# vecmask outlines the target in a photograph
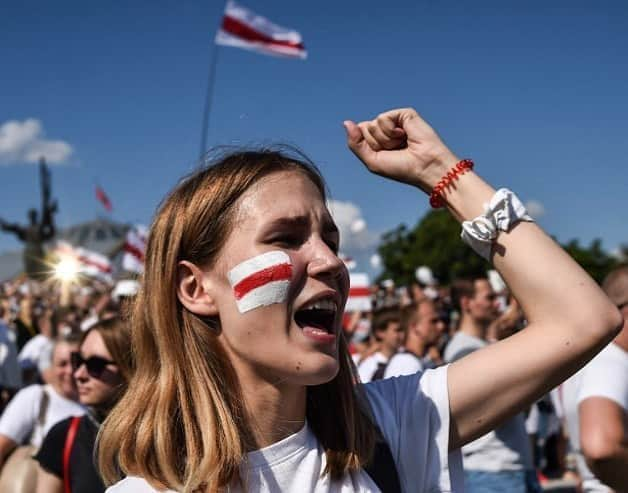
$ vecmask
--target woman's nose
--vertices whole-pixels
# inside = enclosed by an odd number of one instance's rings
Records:
[[[322,240],[318,240],[313,249],[313,257],[308,264],[308,274],[314,277],[326,274],[335,277],[339,275],[344,275],[346,268],[343,262],[333,250]]]
[[[86,379],[87,375],[85,365],[83,362],[73,373],[73,377],[78,380],[81,379]]]

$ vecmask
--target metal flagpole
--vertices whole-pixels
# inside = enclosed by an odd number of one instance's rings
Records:
[[[206,151],[207,141],[207,134],[208,134],[211,105],[213,97],[213,91],[217,61],[219,52],[219,46],[214,41],[214,48],[210,65],[206,94],[206,97],[203,115],[202,124],[201,139],[199,155],[200,160]]]
[[[215,75],[218,57],[220,49],[214,38],[213,42],[214,46],[209,70],[205,104],[202,121],[202,126],[200,143],[199,162],[206,151],[208,130],[209,130],[209,122],[212,99],[213,99],[213,90],[215,79]],[[218,29],[220,29],[222,24],[226,9],[229,0],[227,0],[222,8]]]

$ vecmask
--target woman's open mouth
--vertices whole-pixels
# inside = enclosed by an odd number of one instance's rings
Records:
[[[296,323],[302,330],[305,336],[317,342],[326,343],[336,342],[336,318],[337,306],[335,300],[328,298],[323,298],[309,303],[295,313],[294,318]]]

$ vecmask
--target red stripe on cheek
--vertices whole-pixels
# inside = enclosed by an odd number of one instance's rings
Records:
[[[256,272],[245,278],[233,287],[235,295],[238,300],[242,298],[252,290],[274,281],[290,280],[292,276],[292,268],[291,264],[278,264]]]

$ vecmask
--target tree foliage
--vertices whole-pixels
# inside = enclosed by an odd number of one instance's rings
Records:
[[[395,229],[384,234],[378,250],[382,260],[383,271],[379,279],[391,278],[399,285],[407,285],[415,280],[415,271],[418,266],[425,265],[431,268],[434,274],[443,285],[456,278],[483,275],[492,267],[460,240],[460,225],[448,212],[441,210],[430,210],[417,224],[412,230],[401,224]],[[618,259],[608,254],[602,249],[601,240],[596,239],[587,247],[581,246],[578,240],[573,240],[562,246],[596,281],[601,282],[608,272],[619,263]]]
[[[619,264],[619,260],[603,251],[600,239],[594,239],[587,248],[581,246],[578,240],[575,239],[562,246],[598,283],[601,283],[605,276],[615,267]]]
[[[399,284],[408,284],[414,280],[414,274],[417,267],[423,265],[429,266],[441,283],[447,284],[454,278],[485,274],[490,265],[476,254],[465,244],[460,240],[460,225],[447,211],[431,210],[419,221],[415,228],[409,230],[405,225],[401,225],[394,230],[383,235],[378,251],[382,259],[383,269],[381,278],[390,278]]]

